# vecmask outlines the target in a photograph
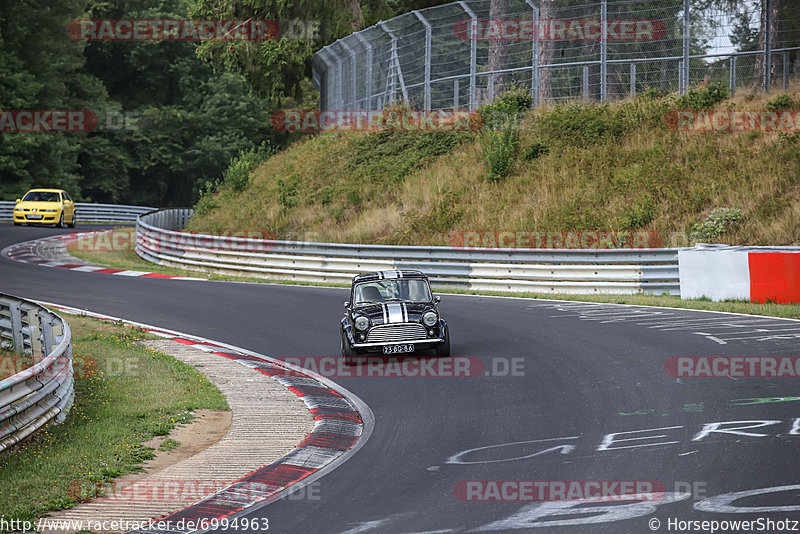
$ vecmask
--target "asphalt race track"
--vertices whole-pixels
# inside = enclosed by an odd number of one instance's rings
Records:
[[[800,322],[700,312],[558,302],[444,295],[441,310],[453,334],[453,355],[479,357],[487,374],[470,378],[333,378],[368,403],[375,415],[375,430],[362,449],[343,465],[321,479],[315,497],[275,502],[248,515],[269,518],[270,532],[292,533],[549,532],[652,532],[657,517],[662,532],[670,532],[669,520],[762,520],[768,533],[766,520],[800,520],[800,389],[797,378],[767,379],[674,379],[663,370],[670,356],[800,356]],[[338,325],[348,293],[343,289],[132,278],[69,271],[15,263],[3,257],[0,261],[0,292],[63,304],[211,338],[273,356],[338,356]],[[589,503],[461,502],[453,492],[459,482],[488,480],[585,481],[652,481],[667,492],[654,502]],[[0,223],[0,248],[17,242],[75,230],[22,228]],[[736,500],[733,492],[764,490]],[[511,362],[520,365],[515,377],[506,372]],[[794,485],[782,492],[768,489]]]

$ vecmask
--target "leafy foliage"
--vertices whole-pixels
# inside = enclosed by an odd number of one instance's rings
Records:
[[[696,241],[708,241],[716,239],[737,226],[743,221],[743,217],[741,209],[737,208],[718,208],[711,212],[707,218],[701,223],[695,224],[692,228],[690,238]]]
[[[679,106],[684,106],[693,110],[701,110],[710,109],[716,104],[727,99],[729,95],[728,87],[719,82],[715,82],[704,86],[689,89],[687,93],[678,99]]]

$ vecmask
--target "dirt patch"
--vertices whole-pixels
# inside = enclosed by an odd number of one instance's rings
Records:
[[[232,412],[202,409],[193,412],[195,417],[191,423],[177,427],[167,436],[160,436],[144,443],[145,446],[156,448],[156,457],[143,464],[144,471],[138,473],[130,474],[115,480],[115,482],[125,481],[130,482],[141,480],[196,454],[221,440],[227,432],[231,424]],[[159,446],[169,438],[181,444],[168,451],[159,450]]]

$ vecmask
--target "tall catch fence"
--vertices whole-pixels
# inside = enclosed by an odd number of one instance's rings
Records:
[[[316,53],[313,63],[314,81],[320,89],[320,110],[378,110],[400,101],[417,110],[474,110],[511,86],[530,90],[534,103],[569,100],[605,101],[635,95],[648,88],[684,92],[703,81],[716,81],[728,85],[732,92],[745,87],[783,88],[800,75],[800,11],[779,0],[763,0],[700,8],[688,0],[659,0],[641,3],[613,0],[575,5],[547,0],[464,0],[408,13],[379,23],[334,42]]]

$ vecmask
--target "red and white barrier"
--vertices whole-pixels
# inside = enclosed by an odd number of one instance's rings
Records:
[[[730,299],[757,302],[800,303],[800,248],[707,246],[699,245],[693,249],[683,249],[678,252],[679,266],[680,290],[681,297],[685,299],[695,299],[705,297],[715,301]]]

